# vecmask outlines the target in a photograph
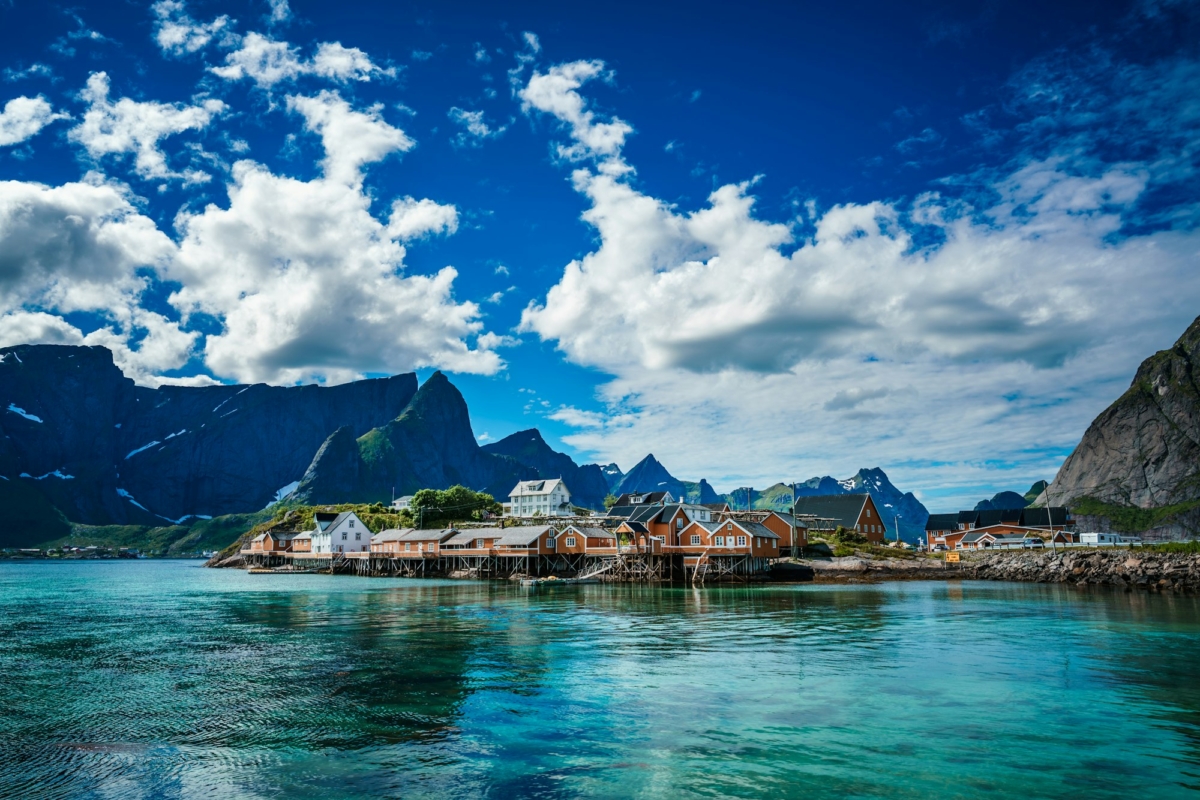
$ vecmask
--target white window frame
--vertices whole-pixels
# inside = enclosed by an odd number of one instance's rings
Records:
[[[746,536],[739,535],[737,538],[737,547],[746,547]]]
[[[725,547],[725,536],[716,536],[714,541],[714,545],[720,547]]]
[[[692,534],[691,537],[690,542],[693,546],[701,544],[701,539],[700,535]]]
[[[576,537],[571,536],[566,538],[565,542],[565,546],[570,547],[574,547],[576,544]]]

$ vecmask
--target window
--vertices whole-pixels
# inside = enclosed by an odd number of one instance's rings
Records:
[[[727,529],[728,531],[732,531],[733,529],[732,523],[728,523],[727,525]]]
[[[407,551],[405,552],[410,551],[411,544],[406,542],[404,546],[404,550]]]
[[[714,540],[715,546],[723,547],[725,544],[725,536],[716,536]]]
[[[701,537],[698,535],[692,535],[690,539],[692,545],[697,545],[701,544]]]
[[[677,530],[682,529],[684,521],[682,517],[681,517],[676,520],[676,524]]]
[[[475,547],[478,549],[484,549],[484,539],[475,539]]]
[[[768,540],[768,546],[773,549],[776,545],[776,544],[775,540]]]
[[[746,546],[746,536],[737,536],[737,546],[742,547]]]
[[[341,535],[342,540],[347,540],[348,538],[348,533],[344,530]]]
[[[576,544],[576,537],[567,537],[564,544],[568,547],[574,547]]]
[[[356,532],[356,541],[361,541],[361,532]]]
[[[756,548],[761,547],[761,538],[759,537],[755,537],[754,541],[754,545]]]
[[[354,528],[354,520],[352,519],[350,520],[349,521],[349,526],[350,528]]]

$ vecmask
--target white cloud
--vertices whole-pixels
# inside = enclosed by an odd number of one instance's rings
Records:
[[[320,44],[311,66],[311,71],[319,76],[342,82],[353,80],[363,82],[369,81],[372,75],[377,73],[388,76],[395,76],[395,68],[383,69],[374,64],[362,49],[345,47],[339,42]]]
[[[9,100],[0,114],[0,147],[15,145],[35,136],[45,126],[56,120],[69,118],[69,114],[54,113],[51,104],[42,97],[19,97]]]
[[[274,40],[252,31],[244,37],[238,50],[227,54],[225,66],[210,68],[213,73],[227,80],[235,81],[250,78],[261,88],[269,89],[278,83],[293,80],[304,75],[311,74],[340,82],[354,81],[367,82],[375,75],[395,76],[395,70],[382,68],[373,63],[365,52],[357,48],[344,47],[340,42],[319,43],[315,57],[310,62],[302,59],[298,50],[285,41]]]
[[[228,16],[222,15],[207,23],[199,23],[187,14],[185,3],[180,0],[160,0],[152,5],[151,9],[155,17],[154,32],[155,41],[164,54],[178,57],[196,52],[204,48],[217,36],[230,32],[231,22]]]
[[[161,179],[182,178],[192,182],[207,180],[209,176],[199,171],[180,173],[172,171],[159,144],[162,139],[190,130],[202,130],[219,114],[226,109],[225,103],[216,99],[207,99],[194,106],[153,102],[139,102],[126,97],[112,103],[109,99],[109,79],[105,72],[91,74],[81,97],[90,104],[81,123],[70,131],[70,137],[84,146],[93,158],[99,159],[106,155],[134,154],[135,172],[144,179]]]
[[[421,366],[436,366],[462,372],[494,373],[503,363],[487,346],[476,303],[454,301],[452,289],[457,272],[449,266],[430,276],[401,276],[405,250],[392,231],[370,213],[370,200],[357,185],[328,180],[300,181],[275,175],[262,166],[246,161],[235,164],[227,209],[211,205],[198,215],[181,214],[176,224],[184,238],[168,275],[183,285],[170,301],[185,314],[209,313],[224,323],[222,333],[207,337],[205,361],[215,374],[253,382],[289,383],[317,379],[335,384],[354,379],[366,372],[405,371]],[[478,337],[480,341],[473,349],[466,340]]]
[[[408,241],[432,234],[453,234],[458,230],[458,215],[456,207],[452,205],[441,205],[429,199],[416,200],[409,195],[394,201],[387,228],[389,235],[402,241]]]
[[[377,104],[364,111],[355,111],[337,92],[323,91],[315,97],[287,96],[288,108],[301,114],[305,119],[306,129],[321,136],[326,155],[323,164],[326,179],[356,185],[362,181],[361,169],[363,165],[381,160],[392,152],[409,150],[416,145],[401,129],[393,127],[381,118],[382,104]]]
[[[605,77],[605,66],[603,62],[594,60],[573,62],[553,66],[546,75],[536,71],[519,94],[526,112],[533,109],[550,114],[569,126],[575,145],[559,148],[559,155],[574,160],[590,157],[601,161],[602,169],[613,174],[619,174],[629,170],[619,155],[627,136],[634,131],[624,120],[614,117],[610,122],[598,122],[593,111],[587,108],[587,103],[577,90],[584,84],[598,77]]]
[[[281,81],[292,80],[308,71],[308,67],[300,58],[296,49],[286,42],[272,40],[256,32],[251,32],[244,37],[239,49],[226,55],[226,66],[209,68],[213,73],[227,80],[235,81],[250,77],[259,87],[268,88]]]
[[[269,22],[275,24],[285,22],[291,19],[292,13],[288,0],[267,0],[270,7]]]
[[[140,268],[159,269],[171,258],[174,244],[132,205],[125,187],[93,180],[54,187],[14,181],[0,183],[0,240],[6,243],[0,255],[0,341],[5,345],[25,342],[102,345],[110,347],[119,366],[138,382],[154,384],[153,373],[185,364],[197,334],[182,332],[175,323],[139,307],[147,280],[136,273]],[[87,334],[58,315],[84,311],[99,315],[109,323]]]
[[[463,128],[452,141],[461,146],[477,146],[485,139],[498,137],[507,130],[507,126],[501,126],[494,128],[488,125],[484,117],[484,112],[479,110],[469,111],[453,106],[448,112],[448,116],[455,122]]]
[[[984,459],[1006,460],[1015,486],[1027,477],[1048,477],[1095,413],[1118,393],[1140,359],[1173,340],[1195,316],[1200,274],[1195,268],[1200,235],[1165,230],[1141,236],[1119,237],[1122,209],[1137,201],[1147,184],[1148,172],[1138,164],[1095,165],[1058,157],[1028,160],[989,183],[995,200],[983,208],[931,194],[910,203],[846,203],[817,216],[811,234],[797,241],[792,228],[756,217],[751,181],[718,187],[703,207],[687,212],[640,191],[628,181],[621,146],[632,129],[620,120],[600,121],[576,89],[605,70],[601,62],[574,62],[534,75],[520,95],[527,108],[550,113],[568,126],[574,143],[560,152],[597,163],[573,172],[573,184],[590,204],[583,217],[598,233],[599,247],[566,267],[558,284],[523,313],[520,329],[554,342],[569,360],[616,376],[602,391],[608,410],[601,425],[597,417],[560,416],[583,430],[567,442],[604,460],[633,461],[645,454],[648,441],[677,474],[743,483],[851,472],[861,466],[898,466],[901,480],[948,484],[1004,471]]]

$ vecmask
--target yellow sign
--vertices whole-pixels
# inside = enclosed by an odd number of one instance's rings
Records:
[[[957,552],[947,552],[945,555],[945,561],[949,563],[956,563],[960,562],[960,554]]]

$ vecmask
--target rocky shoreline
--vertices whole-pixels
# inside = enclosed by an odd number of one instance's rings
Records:
[[[1108,586],[1129,591],[1168,592],[1180,594],[1200,594],[1200,554],[1168,553],[1120,548],[1111,550],[1015,551],[964,553],[960,564],[947,564],[927,558],[909,559],[877,559],[858,557],[807,560],[800,563],[812,569],[816,583],[852,583],[903,580],[961,580],[966,579],[1070,584],[1077,586]]]

